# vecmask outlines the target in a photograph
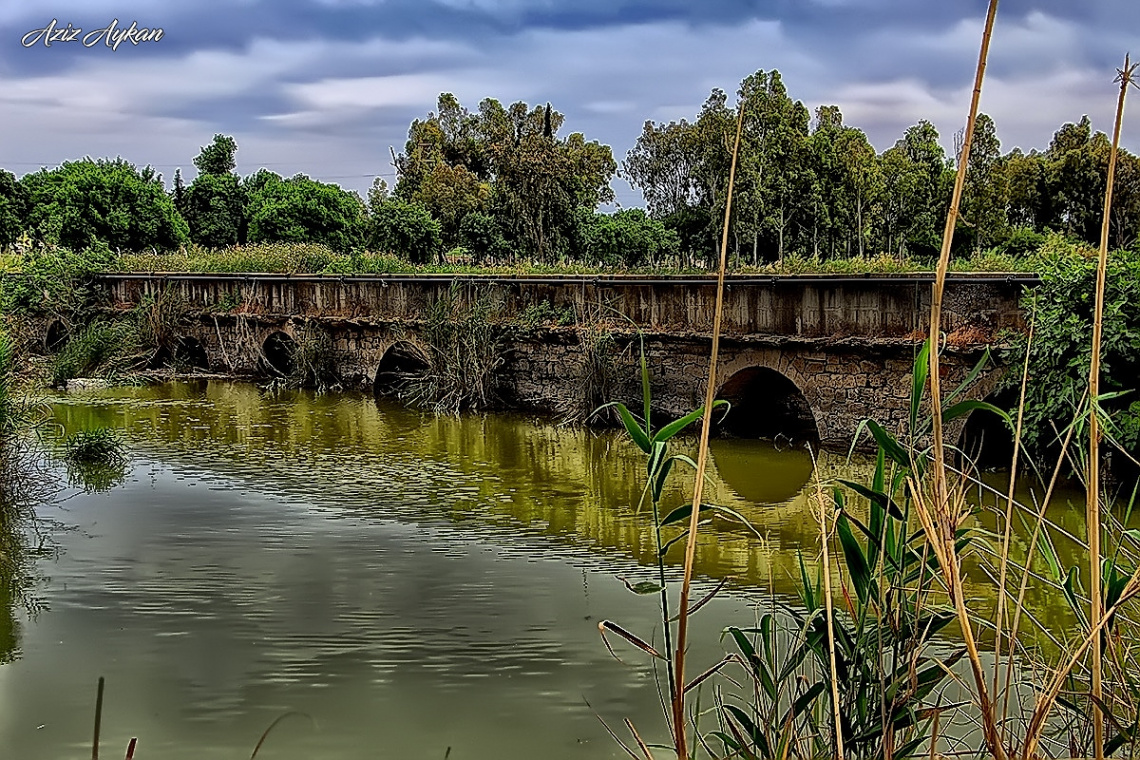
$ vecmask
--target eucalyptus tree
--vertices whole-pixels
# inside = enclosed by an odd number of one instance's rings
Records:
[[[580,133],[557,137],[565,117],[548,104],[532,108],[520,101],[505,107],[495,99],[484,99],[475,114],[462,107],[452,94],[441,94],[437,112],[412,124],[404,151],[395,158],[399,177],[395,193],[401,199],[421,203],[440,222],[446,242],[450,244],[480,237],[473,232],[491,229],[489,224],[463,224],[471,214],[495,217],[494,227],[527,256],[550,262],[573,251],[580,208],[594,209],[598,204],[614,199],[609,184],[617,167],[609,147],[587,139]]]
[[[962,204],[961,223],[970,230],[974,250],[978,251],[993,244],[1003,236],[1008,226],[1007,208],[1009,203],[1008,180],[1004,170],[1000,144],[992,118],[983,113],[977,116]]]
[[[246,242],[248,196],[235,171],[237,144],[233,137],[216,134],[212,142],[202,148],[193,162],[199,174],[187,189],[182,190],[180,170],[176,175],[174,198],[175,205],[188,223],[191,241],[207,247],[221,248]]]

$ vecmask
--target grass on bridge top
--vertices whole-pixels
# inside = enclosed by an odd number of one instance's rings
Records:
[[[167,252],[121,253],[105,271],[133,272],[261,273],[304,274],[489,274],[511,275],[606,274],[709,274],[712,270],[697,266],[681,266],[675,263],[629,269],[601,267],[573,261],[550,264],[523,261],[477,264],[463,257],[447,257],[443,263],[416,265],[392,254],[365,252],[350,254],[339,253],[319,244],[297,243],[264,243],[217,250],[193,246]],[[934,271],[934,260],[883,254],[864,257],[821,259],[792,253],[780,261],[755,266],[742,261],[730,266],[730,272],[750,274],[899,274]],[[1038,270],[1038,254],[1020,256],[988,251],[953,261],[950,270],[961,272],[1033,272]],[[0,250],[0,274],[22,271],[22,260],[18,253]]]

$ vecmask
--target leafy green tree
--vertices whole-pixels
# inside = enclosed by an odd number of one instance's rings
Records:
[[[0,248],[14,244],[24,230],[24,221],[28,212],[26,191],[13,174],[4,170],[0,170]]]
[[[906,205],[908,226],[906,233],[907,249],[917,255],[933,255],[939,250],[949,201],[950,189],[947,179],[949,172],[945,153],[938,141],[939,135],[932,123],[922,119],[918,124],[908,128],[898,144],[905,152],[910,162],[912,177],[911,183],[912,193],[907,199]]]
[[[175,204],[189,225],[191,241],[213,249],[245,243],[247,232],[246,208],[249,201],[246,190],[234,171],[237,146],[234,138],[218,134],[210,145],[204,146],[193,162],[200,172],[189,188],[180,192],[180,171],[175,174]]]
[[[741,233],[737,240],[737,254],[742,237],[750,243],[753,264],[759,264],[761,243],[769,237],[778,259],[783,257],[796,222],[802,220],[807,206],[803,200],[814,179],[808,156],[809,113],[803,104],[789,99],[779,71],[765,72],[761,70],[743,79],[737,94],[744,116],[738,175],[740,195],[736,223]]]
[[[613,198],[609,183],[616,168],[610,149],[575,133],[563,138],[556,137],[564,117],[548,105],[531,109],[522,101],[505,108],[493,98],[482,101],[478,113],[467,112],[450,93],[440,95],[437,112],[412,124],[404,151],[395,159],[400,178],[396,187],[396,197],[425,206],[441,224],[442,235],[448,244],[458,241],[463,220],[468,214],[490,212],[514,247],[533,258],[551,261],[570,252],[576,238],[577,208],[592,208]]]
[[[865,133],[853,127],[844,127],[837,136],[837,151],[842,167],[842,181],[845,187],[849,214],[847,254],[855,252],[863,256],[873,228],[875,213],[884,192],[884,183],[878,158]]]
[[[318,182],[300,174],[285,180],[270,172],[258,172],[247,185],[253,188],[249,197],[249,225],[248,238],[250,242],[320,242],[337,251],[348,252],[364,245],[367,228],[367,219],[364,205],[359,197],[334,185]]]
[[[459,233],[459,244],[469,251],[476,262],[483,263],[489,261],[506,261],[513,258],[513,252],[496,217],[487,212],[475,211],[464,216],[460,224]]]
[[[973,243],[972,248],[977,251],[992,245],[1004,236],[1008,224],[1007,219],[1008,192],[1005,174],[1002,170],[1002,160],[1000,144],[992,118],[983,113],[978,115],[969,159],[962,203],[961,223],[969,230]],[[959,229],[957,235],[964,231]]]
[[[212,248],[219,248],[236,245],[245,241],[247,196],[236,174],[200,174],[185,192],[182,212],[189,226],[191,240],[196,244]]]
[[[679,251],[680,239],[676,232],[668,228],[660,221],[647,216],[642,209],[625,209],[612,214],[594,214],[592,219],[585,223],[583,232],[585,253],[589,261],[608,266],[638,267],[648,265],[659,265],[676,256]]]
[[[1045,155],[1046,213],[1044,224],[1091,244],[1097,244],[1099,240],[1110,145],[1107,136],[1101,132],[1093,133],[1089,118],[1085,115],[1078,124],[1065,124],[1055,135]]]
[[[1016,148],[1003,158],[1001,168],[1007,192],[1007,221],[1011,226],[1037,230],[1045,226],[1047,220],[1045,195],[1047,191],[1045,180],[1045,160],[1041,153],[1033,151],[1027,154]]]
[[[401,256],[416,264],[428,264],[442,254],[442,233],[440,225],[423,206],[405,201],[397,197],[387,199],[372,210],[372,245],[381,250]]]
[[[235,153],[238,147],[233,137],[216,134],[211,144],[202,147],[198,156],[194,160],[194,164],[200,174],[215,175],[223,175],[231,173],[236,167]]]
[[[161,180],[149,166],[140,171],[122,158],[66,162],[56,169],[44,169],[25,176],[19,181],[28,193],[28,228],[43,240],[79,250],[94,245],[98,240],[115,249],[138,251],[150,248],[169,249],[187,241],[188,226],[174,208],[172,200],[166,193]]]
[[[622,163],[620,175],[642,192],[649,213],[654,217],[663,218],[697,206],[700,201],[696,177],[697,164],[699,160],[697,131],[695,125],[683,120],[658,125],[651,121],[646,121],[641,135]]]

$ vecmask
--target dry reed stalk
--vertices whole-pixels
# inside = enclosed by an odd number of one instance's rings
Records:
[[[942,239],[942,253],[938,257],[938,269],[930,302],[930,403],[934,426],[933,509],[929,512],[918,488],[910,487],[920,505],[919,512],[923,526],[932,542],[958,617],[974,677],[987,750],[998,760],[1004,760],[1005,756],[994,715],[971,621],[962,592],[962,573],[954,541],[961,514],[951,514],[950,497],[947,492],[942,423],[942,380],[938,357],[942,342],[942,300],[946,285],[946,271],[950,265],[950,249],[954,236],[970,152],[986,68],[995,17],[998,13],[998,0],[990,0],[974,82],[974,91],[970,99],[970,113],[958,163],[958,173],[954,180],[954,191],[946,217],[946,224]]]
[[[708,454],[708,446],[711,429],[712,410],[715,399],[716,377],[723,306],[729,226],[737,162],[742,132],[745,104],[743,100],[739,107],[736,135],[732,154],[719,262],[710,361],[693,496],[683,573],[683,579],[679,605],[675,662],[675,691],[672,697],[674,739],[678,760],[687,760],[688,750],[684,729],[684,696],[685,692],[684,667],[689,611],[689,601],[699,519]]]
[[[1089,470],[1087,486],[1086,511],[1090,569],[1090,626],[1097,627],[1103,615],[1101,592],[1100,505],[1099,447],[1100,435],[1098,413],[1099,383],[1110,218],[1115,172],[1125,98],[1134,68],[1126,55],[1123,69],[1118,70],[1121,85],[1117,106],[1113,140],[1108,166],[1098,262],[1089,387]],[[1100,705],[1102,690],[1101,640],[1098,634],[1092,644],[1092,681],[1094,748],[1096,760],[1103,760],[1103,722]]]
[[[1031,718],[1022,750],[1022,760],[1033,760],[1036,756],[1036,747],[1047,725],[1047,720],[1060,693],[1065,679],[1093,642],[1099,640],[1102,630],[1118,609],[1140,593],[1140,567],[1131,576],[1119,599],[1090,631],[1070,657],[1067,663],[1055,672],[1052,680],[1038,700]],[[1103,744],[1095,749],[1103,756]]]
[[[967,124],[958,165],[954,188],[945,226],[936,277],[932,293],[930,324],[931,345],[929,364],[933,433],[933,511],[928,512],[918,489],[911,485],[920,507],[919,512],[936,554],[957,614],[969,657],[983,723],[983,732],[987,750],[998,760],[1004,760],[1005,755],[997,727],[971,621],[963,597],[961,571],[955,547],[955,534],[960,515],[951,514],[946,478],[942,418],[942,401],[939,357],[941,341],[941,312],[950,252],[972,143],[998,0],[990,0],[982,38]]]
[[[1002,544],[998,589],[998,603],[995,618],[995,659],[993,683],[993,691],[996,700],[999,693],[999,674],[1001,670],[1001,651],[1002,633],[1005,615],[1005,589],[1007,577],[1013,510],[1018,471],[1029,365],[1035,327],[1035,313],[1031,318],[1021,382],[1014,442],[1014,451],[1012,457]],[[1001,714],[1002,736],[1004,741],[1008,702],[1008,690],[1010,685],[1008,678],[1003,687],[1006,693]],[[1011,636],[1008,656],[1012,663],[1012,653],[1014,642]]]
[[[832,531],[828,526],[828,519],[825,506],[825,499],[817,470],[815,475],[822,553],[825,610],[828,628],[829,659],[831,672],[831,691],[833,711],[833,722],[835,735],[837,760],[844,760],[844,749],[842,733],[841,708],[837,677],[836,649],[829,553],[829,542]]]

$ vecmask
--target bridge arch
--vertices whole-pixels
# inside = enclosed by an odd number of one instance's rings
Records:
[[[272,374],[286,376],[292,373],[295,366],[295,356],[297,349],[296,340],[289,334],[281,330],[273,330],[262,340],[261,351],[261,358],[265,370]]]
[[[172,353],[173,359],[176,366],[183,366],[193,370],[210,370],[210,363],[209,356],[202,342],[193,336],[182,336],[175,342]]]
[[[789,366],[783,372],[761,363],[745,363],[723,374],[726,378],[717,394],[717,398],[729,401],[732,408],[719,424],[721,433],[741,438],[819,442],[822,432],[814,411],[805,392],[803,378],[797,383]]]
[[[375,373],[373,388],[375,395],[398,395],[410,381],[424,376],[430,368],[430,362],[423,350],[413,342],[399,339],[385,350]]]
[[[52,321],[48,326],[45,334],[44,345],[45,350],[49,353],[54,353],[62,349],[70,337],[70,331],[62,321],[57,319]]]
[[[1008,468],[1012,461],[1014,446],[1014,435],[1012,429],[998,416],[986,410],[975,410],[967,416],[956,438],[959,454],[980,470]],[[1004,388],[992,392],[981,399],[1005,411],[1015,409],[1020,395],[1016,388]]]

